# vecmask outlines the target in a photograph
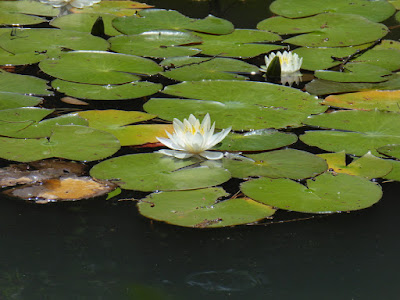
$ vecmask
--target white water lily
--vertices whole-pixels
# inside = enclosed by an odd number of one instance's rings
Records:
[[[52,6],[57,8],[66,6],[70,8],[74,7],[77,8],[82,8],[88,6],[92,6],[93,4],[101,2],[101,0],[40,0],[40,2],[52,5]]]
[[[168,131],[166,133],[170,139],[166,138],[156,137],[159,141],[172,150],[166,149],[162,149],[158,151],[160,153],[182,159],[190,157],[195,155],[199,155],[210,160],[217,160],[223,158],[223,153],[220,152],[206,151],[223,140],[231,130],[231,127],[222,130],[221,132],[214,134],[215,121],[211,127],[211,121],[208,112],[201,123],[201,125],[199,120],[191,114],[188,119],[186,119],[182,122],[175,118],[173,122],[174,131],[171,135]]]
[[[280,52],[272,53],[268,56],[265,56],[265,66],[261,66],[261,71],[265,72],[267,71],[270,64],[275,57],[276,56],[280,57],[279,58],[281,69],[281,76],[289,74],[294,73],[300,70],[302,63],[303,58],[300,58],[296,53],[294,54],[291,52],[285,51],[282,53]]]

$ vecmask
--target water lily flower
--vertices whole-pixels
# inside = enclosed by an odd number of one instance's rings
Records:
[[[198,155],[210,160],[217,160],[223,158],[223,153],[220,152],[206,151],[223,140],[231,130],[231,127],[222,130],[221,132],[214,134],[215,121],[211,127],[211,121],[208,112],[201,123],[198,119],[191,114],[188,119],[184,119],[183,122],[175,118],[173,122],[174,133],[165,132],[169,138],[156,137],[159,141],[172,150],[164,149],[159,150],[158,152],[168,156],[171,156],[182,159]]]
[[[269,56],[265,56],[265,66],[261,66],[260,70],[266,72],[268,68],[269,65],[275,57],[276,56],[280,57],[279,58],[281,69],[281,75],[284,75],[294,73],[300,70],[302,63],[303,58],[300,58],[296,53],[294,54],[291,52],[285,51],[282,53],[278,51],[279,52],[273,53],[272,52]]]
[[[40,0],[40,2],[52,5],[52,6],[57,8],[66,6],[70,8],[74,7],[77,8],[82,8],[88,6],[92,6],[93,4],[101,2],[101,0]]]

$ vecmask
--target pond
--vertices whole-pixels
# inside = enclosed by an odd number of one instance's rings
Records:
[[[325,16],[317,29],[323,31],[336,22],[359,22],[359,35],[342,37],[349,29],[344,24],[344,31],[338,35],[329,31],[323,40],[311,43],[345,43],[340,45],[329,44],[323,49],[294,40],[300,34],[282,30],[286,24],[267,24],[272,32],[252,44],[258,47],[271,47],[256,54],[232,56],[243,59],[228,63],[227,76],[217,70],[191,69],[184,74],[162,72],[161,64],[168,72],[207,63],[208,58],[221,59],[212,47],[203,49],[197,60],[179,60],[161,61],[167,47],[160,47],[162,54],[130,53],[132,45],[125,36],[108,38],[113,51],[147,57],[152,59],[99,56],[73,57],[76,44],[63,44],[61,51],[50,45],[82,39],[101,52],[103,39],[95,40],[75,32],[72,37],[48,35],[43,30],[29,40],[36,47],[35,56],[49,56],[33,62],[11,63],[0,76],[0,92],[43,97],[44,101],[35,109],[5,108],[6,103],[0,95],[1,162],[3,167],[18,163],[17,170],[25,172],[18,182],[22,186],[23,180],[45,176],[47,171],[60,177],[72,173],[90,175],[97,178],[108,179],[120,186],[114,194],[76,201],[53,201],[43,196],[35,199],[32,189],[10,195],[13,187],[4,188],[0,204],[0,299],[244,299],[394,299],[399,292],[397,281],[399,243],[393,235],[400,222],[397,216],[399,184],[396,147],[399,136],[397,72],[400,68],[399,30],[394,8],[385,1],[351,1],[357,8],[344,18],[349,1],[325,1],[330,14],[342,14],[335,17]],[[255,141],[248,140],[229,149],[223,142],[215,147],[223,152],[243,151],[242,157],[223,158],[223,169],[218,161],[200,161],[196,158],[164,163],[169,158],[149,153],[162,148],[153,137],[162,135],[174,117],[182,120],[192,113],[203,118],[207,108],[219,129],[232,127],[240,139],[248,132],[261,132]],[[274,14],[268,9],[273,1],[251,0],[219,0],[212,1],[154,0],[145,3],[164,9],[174,9],[188,17],[203,19],[210,14],[233,23],[235,28],[254,29]],[[199,219],[189,214],[183,216],[184,222],[160,212],[150,212],[159,195],[174,195],[163,200],[188,199],[199,190],[201,197],[221,198],[226,202],[244,199],[251,207],[239,203],[220,218],[216,212]],[[289,44],[303,59],[303,82],[282,88],[278,76],[271,79],[257,69],[264,63],[264,54]],[[0,46],[8,51],[26,47],[26,40],[18,44],[22,31],[11,30],[5,13],[1,11]],[[320,13],[317,0],[305,8],[304,1],[278,0],[271,9],[277,14],[306,18],[289,14],[299,13],[298,5],[311,15]],[[279,114],[270,113],[266,122],[246,101],[263,98],[265,94],[286,99],[273,107]],[[312,194],[324,199],[318,188],[327,193],[342,194],[344,204],[317,204],[304,207],[293,202]],[[373,104],[329,95],[374,89],[389,92],[380,98],[371,93],[359,98],[378,98]],[[245,189],[259,176],[268,186],[268,193],[275,195],[266,204]],[[201,47],[198,40],[184,32],[173,37],[183,40],[180,55],[196,55],[191,48]],[[47,157],[60,157],[67,161],[85,161],[86,170],[80,170],[81,164],[56,167],[59,161],[48,160],[52,169],[30,162]],[[160,126],[143,137],[133,131],[125,135],[114,128],[134,123],[145,126]],[[219,112],[215,106],[186,105],[174,96],[194,99],[199,103],[210,98],[207,91],[226,106]],[[292,188],[288,183],[298,186],[308,184],[308,190],[289,194],[289,202],[273,202]],[[209,76],[214,73],[230,77],[219,83],[190,79],[186,76]],[[130,89],[107,93],[117,87],[142,79],[140,91]],[[14,78],[1,79],[14,72],[44,79],[39,82]],[[105,117],[97,110],[116,110],[141,111],[133,116],[112,113]],[[348,58],[348,69],[343,72],[315,71],[322,69],[338,70],[330,61],[341,63]],[[79,23],[66,15],[51,24],[61,27]],[[62,184],[57,179],[34,179],[45,183],[33,186],[57,187]],[[329,120],[335,110],[352,115],[340,122]],[[20,145],[10,149],[7,140],[33,141],[31,146]],[[168,181],[158,176],[183,172],[187,174]],[[384,140],[364,143],[349,134]],[[222,228],[189,228],[172,225],[151,219],[161,219],[177,225],[200,227],[218,226]],[[367,2],[384,2],[382,10],[368,8]],[[248,209],[251,218],[228,217]],[[355,60],[369,53],[367,67]],[[293,42],[282,43],[273,37],[277,33]],[[318,178],[328,180],[330,188],[324,190]],[[33,55],[24,49],[22,59],[31,60]],[[146,48],[140,40],[133,40],[147,51],[154,51],[154,46]],[[262,202],[256,202],[239,194],[239,183],[244,194]],[[24,27],[49,27],[45,22]],[[124,93],[135,96],[136,101],[127,101]],[[203,40],[211,41],[210,35],[198,33]],[[104,194],[117,187],[109,182]],[[54,88],[55,95],[46,95],[50,85]],[[340,210],[349,212],[326,214],[321,212]],[[364,156],[357,164],[349,165],[355,158]],[[55,14],[52,10],[45,15],[49,21]],[[103,14],[107,36],[111,32]],[[337,141],[332,133],[345,133]],[[213,190],[209,197],[201,187]],[[73,131],[63,130],[69,126],[78,126]],[[89,185],[79,182],[82,192]],[[92,131],[82,131],[87,125],[87,119]],[[157,16],[150,24],[162,23]],[[0,51],[0,65],[4,60],[5,54]],[[85,60],[96,60],[96,64],[85,64]],[[109,130],[100,134],[96,126]],[[139,183],[131,176],[139,172]],[[210,30],[209,26],[201,25],[201,31]],[[116,73],[112,68],[116,61],[119,65]],[[192,163],[198,169],[190,175]],[[90,29],[98,15],[90,19]],[[160,83],[168,88],[162,94]],[[7,182],[15,180],[8,172]],[[263,131],[266,127],[280,131]],[[399,7],[399,1],[388,1]],[[250,100],[240,101],[246,94]],[[128,160],[117,160],[130,155]],[[155,116],[144,115],[143,110]],[[309,96],[305,91],[320,97]],[[110,119],[123,120],[112,123]]]

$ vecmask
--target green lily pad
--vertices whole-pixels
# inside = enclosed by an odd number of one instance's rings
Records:
[[[45,54],[36,52],[20,53],[14,54],[5,50],[0,48],[0,65],[22,65],[33,64],[38,62],[48,57]]]
[[[98,51],[75,51],[61,54],[58,58],[54,58],[42,61],[39,65],[42,71],[54,77],[65,80],[82,83],[97,84],[119,84],[126,83],[140,79],[139,75],[152,75],[157,73],[163,69],[153,61],[137,56]]]
[[[216,145],[213,149],[217,150],[230,151],[262,151],[280,148],[294,143],[298,140],[296,134],[280,132],[275,130],[267,129],[259,129],[241,134],[231,133],[220,143]]]
[[[10,109],[14,108],[25,107],[32,107],[37,105],[42,102],[42,98],[14,93],[0,91],[0,110]]]
[[[215,17],[210,15],[203,19],[193,19],[185,16],[174,10],[152,9],[147,9],[139,12],[139,16],[122,17],[114,19],[113,26],[122,33],[130,35],[155,30],[174,30],[183,31],[188,30],[200,32],[204,32],[214,34],[227,34],[233,31],[234,27],[232,23],[226,20]]]
[[[389,144],[400,144],[400,114],[387,112],[375,111],[338,111],[328,114],[323,114],[310,117],[304,123],[308,125],[334,129],[336,130],[305,131],[307,132],[299,137],[303,142],[309,145],[318,147],[325,150],[335,152],[345,151],[346,153],[361,156],[370,151],[375,155],[382,156],[375,150]]]
[[[292,149],[286,149],[256,154],[249,154],[245,155],[245,159],[224,159],[223,164],[231,173],[233,177],[242,178],[246,178],[252,176],[263,176],[273,178],[282,178],[301,179],[313,177],[327,170],[327,163],[321,158],[308,152]]]
[[[310,93],[316,95],[325,95],[339,93],[352,92],[370,90],[393,90],[400,89],[400,74],[396,73],[396,74],[386,77],[389,79],[387,81],[376,83],[350,83],[336,82],[319,79],[312,81],[306,85],[306,90]]]
[[[338,95],[331,95],[326,98],[325,99],[322,104],[329,105],[335,107],[346,108],[360,110],[371,110],[380,109],[378,110],[397,112],[399,111],[400,99],[400,90],[389,91],[379,90],[374,90],[370,91],[366,91],[362,92],[350,93]]]
[[[397,71],[400,67],[400,42],[391,40],[383,40],[380,44],[376,46],[372,49],[367,51],[353,60],[353,62],[359,62],[381,67],[391,71]]]
[[[73,30],[77,31],[90,33],[94,24],[99,17],[101,17],[104,23],[105,34],[110,35],[108,36],[113,36],[121,34],[120,32],[115,29],[112,25],[112,21],[116,16],[111,14],[103,13],[91,13],[87,14],[78,13],[74,14],[70,14],[66,15],[53,19],[50,23],[50,25],[66,30]]]
[[[332,153],[318,154],[318,156],[326,160],[328,164],[329,170],[336,173],[343,173],[351,175],[364,177],[368,179],[384,177],[386,175],[392,170],[392,164],[387,160],[382,159],[375,156],[370,153],[366,154],[360,158],[353,160],[350,164],[346,165],[346,155],[344,151],[336,153]]]
[[[172,124],[145,124],[126,126],[126,125],[149,120],[156,117],[156,115],[152,115],[137,111],[107,110],[92,110],[90,111],[82,111],[77,114],[88,121],[90,127],[109,132],[111,133],[119,139],[121,146],[135,145],[139,145],[147,143],[154,143],[158,142],[157,137],[167,137],[165,131],[173,132]]]
[[[388,33],[388,28],[384,25],[370,21],[361,16],[346,14],[325,13],[310,17],[297,19],[291,19],[280,17],[269,18],[258,23],[257,27],[258,29],[271,31],[280,34],[298,34],[284,41],[298,46],[320,47],[331,47],[359,45],[374,41],[380,39]]]
[[[392,4],[397,10],[400,10],[400,0],[388,0],[388,2]]]
[[[191,44],[197,44],[201,42],[200,38],[190,33],[170,30],[155,30],[134,35],[122,35],[109,39],[111,46],[111,50],[117,52],[142,56],[159,58],[181,56],[189,56],[194,55],[200,52],[196,45]]]
[[[379,22],[383,21],[390,17],[395,11],[395,7],[386,1],[355,0],[324,0],[326,1],[313,0],[305,2],[301,0],[276,0],[271,4],[270,9],[273,13],[289,18],[300,18],[315,15],[321,13],[329,13],[331,12],[347,14],[353,14],[362,16],[372,21]]]
[[[384,176],[384,179],[398,181],[400,181],[400,161],[392,160],[387,160],[392,164],[392,168],[391,172],[390,172]]]
[[[163,85],[145,81],[144,82],[136,81],[119,85],[104,85],[88,84],[72,82],[57,79],[52,82],[52,87],[58,91],[77,98],[95,100],[119,100],[139,98],[153,94],[162,89]]]
[[[267,42],[274,42],[282,40],[279,35],[266,31],[243,29],[237,29],[230,34],[222,35],[215,35],[196,33],[203,41],[201,45],[196,46],[197,48],[201,49],[203,54],[214,56],[249,58],[257,56],[263,53],[265,53],[282,48],[282,46],[269,44],[264,44]]]
[[[48,96],[54,94],[48,90],[47,81],[36,77],[25,75],[16,74],[10,73],[0,70],[0,92],[8,92],[13,93],[34,95],[43,96]]]
[[[392,157],[399,159],[400,159],[400,142],[399,144],[389,145],[384,146],[377,149],[378,152],[387,156]]]
[[[146,153],[144,154],[136,154],[117,157],[102,162],[96,165],[90,170],[90,175],[98,179],[118,179],[118,183],[122,188],[143,191],[172,190],[182,190],[202,188],[218,185],[230,179],[230,173],[226,170],[220,167],[201,165],[197,167],[188,167],[199,162],[199,160],[195,158],[180,160],[157,153]]]
[[[12,35],[4,34],[0,36],[0,47],[14,54],[23,53],[45,53],[49,56],[56,56],[64,49],[71,50],[96,50],[98,51],[107,50],[109,46],[108,42],[103,39],[84,32],[79,32],[71,30],[51,29],[36,28],[34,29],[16,29]]]
[[[113,14],[117,16],[130,16],[136,14],[139,10],[147,8],[151,8],[152,6],[146,4],[133,1],[102,1],[92,6],[86,7],[80,9],[76,8],[72,8],[71,11],[75,14],[85,14],[100,13],[104,13]]]
[[[331,213],[345,211],[360,210],[371,206],[380,200],[382,193],[380,186],[361,177],[342,174],[333,175],[328,173],[325,173],[313,179],[307,180],[306,186],[288,179],[276,179],[262,178],[248,181],[240,185],[244,194],[258,201],[277,208],[299,212],[312,213]]]
[[[139,212],[146,217],[157,220],[166,222],[170,224],[187,227],[204,228],[209,228],[222,227],[252,223],[273,215],[276,210],[266,205],[260,203],[248,198],[238,198],[217,202],[217,198],[228,195],[222,188],[208,188],[199,190],[187,191],[177,191],[154,193],[150,195],[138,203]]]
[[[383,77],[391,74],[391,71],[381,67],[364,63],[349,63],[345,65],[343,72],[339,72],[322,70],[317,70],[314,75],[320,79],[341,82],[380,82],[388,80],[388,77]]]
[[[42,3],[37,1],[23,0],[21,1],[0,1],[0,11],[5,12],[22,13],[30,15],[37,15],[53,17],[57,16],[59,13],[59,9],[53,7],[47,4]]]
[[[247,80],[248,78],[236,73],[257,73],[260,69],[255,66],[239,60],[227,58],[187,57],[176,57],[164,60],[161,65],[165,67],[174,67],[162,73],[163,76],[179,81],[192,81],[208,79],[242,80]]]
[[[397,22],[400,22],[400,12],[398,12],[395,14],[395,18]]]
[[[120,147],[119,141],[112,134],[84,126],[74,125],[56,125],[53,129],[51,136],[47,138],[33,139],[23,139],[0,137],[0,157],[5,159],[22,162],[26,162],[44,159],[54,157],[66,158],[72,160],[91,161],[103,159],[115,153]]]
[[[28,25],[39,24],[47,21],[46,20],[46,19],[40,17],[28,15],[20,13],[12,12],[8,12],[0,11],[0,24],[1,26],[8,25],[17,26]]]
[[[162,92],[170,95],[195,99],[173,99],[153,98],[144,105],[144,109],[150,113],[156,114],[161,118],[172,121],[174,117],[182,120],[192,113],[197,117],[203,117],[206,113],[210,114],[212,120],[216,121],[217,128],[227,128],[231,126],[235,130],[249,130],[269,128],[283,128],[289,126],[295,127],[300,125],[301,120],[312,114],[327,110],[319,104],[319,100],[305,93],[293,88],[268,83],[258,82],[214,80],[205,80],[203,81],[189,81],[166,87]]]

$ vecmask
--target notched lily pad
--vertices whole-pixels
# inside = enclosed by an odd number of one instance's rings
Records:
[[[91,169],[90,173],[94,178],[115,180],[122,188],[143,191],[174,190],[182,190],[202,188],[217,185],[227,181],[231,176],[229,172],[220,166],[214,166],[206,164],[199,164],[199,160],[195,158],[180,160],[157,153],[148,153],[144,154],[136,154],[117,157],[102,162],[96,165]]]
[[[50,179],[39,185],[26,186],[10,189],[5,192],[8,195],[21,198],[27,200],[31,200],[38,204],[46,204],[51,202],[70,201],[74,201],[91,198],[102,196],[115,189],[116,185],[108,182],[95,181],[90,177],[75,177],[66,177],[58,179]]]
[[[216,34],[227,34],[233,31],[234,27],[232,23],[226,20],[215,17],[210,15],[203,19],[193,19],[185,16],[174,10],[152,9],[147,9],[139,12],[139,16],[123,17],[114,19],[113,24],[115,28],[123,33],[130,35],[131,34],[138,34],[146,31],[167,29],[168,30],[174,30],[183,31],[188,30]]]
[[[0,70],[0,92],[8,92],[12,93],[33,95],[42,96],[49,96],[54,94],[48,90],[47,81],[43,79],[31,76],[25,75],[15,74],[7,72]]]
[[[71,11],[75,14],[86,14],[101,13],[105,13],[112,14],[116,16],[130,16],[136,14],[139,10],[153,7],[153,6],[133,1],[102,1],[92,6],[86,7],[80,9],[76,8],[72,8]]]
[[[166,222],[170,224],[187,227],[202,228],[224,227],[242,224],[252,223],[270,216],[274,214],[275,209],[248,198],[243,198],[229,199],[224,201],[218,202],[218,198],[227,195],[222,188],[208,188],[199,190],[185,191],[178,191],[154,193],[143,199],[138,204],[139,212],[146,217],[157,220]]]
[[[387,156],[392,157],[399,159],[400,159],[400,143],[398,144],[389,144],[385,146],[381,147],[377,149],[378,152]]]
[[[306,186],[288,179],[279,179],[261,178],[245,182],[241,184],[241,189],[244,194],[258,201],[277,208],[298,212],[311,213],[331,213],[364,209],[371,206],[380,200],[382,196],[382,190],[380,186],[361,177],[344,174],[333,175],[328,173],[325,173],[313,179],[307,180]]]
[[[307,152],[293,149],[287,149],[283,150],[278,150],[269,152],[265,152],[257,154],[246,154],[243,158],[231,159],[224,159],[223,162],[224,167],[230,171],[233,177],[242,178],[253,176],[263,176],[273,178],[282,178],[301,179],[313,177],[327,170],[327,165],[325,161],[317,156]]]
[[[53,7],[47,4],[42,3],[37,1],[25,0],[19,1],[0,1],[0,11],[17,13],[21,13],[29,15],[36,15],[54,17],[59,14],[59,9]]]
[[[14,12],[0,11],[0,26],[6,26],[4,25],[13,26],[32,25],[41,23],[46,22],[46,19],[40,17]]]
[[[27,95],[23,95],[15,93],[5,92],[0,91],[0,110],[16,108],[23,107],[32,107],[37,105],[41,103],[42,102],[42,98]]]

